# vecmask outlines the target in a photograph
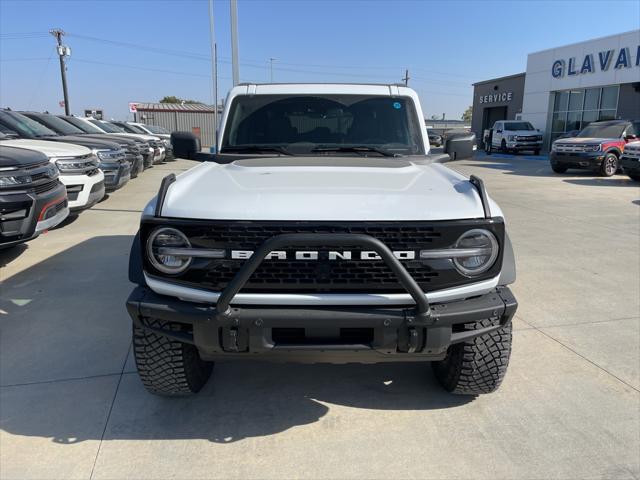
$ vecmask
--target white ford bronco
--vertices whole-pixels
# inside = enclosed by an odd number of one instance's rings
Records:
[[[518,305],[507,285],[515,281],[514,258],[501,209],[489,198],[479,177],[466,178],[441,164],[450,158],[470,158],[475,140],[471,134],[448,137],[445,149],[450,155],[431,155],[422,110],[415,91],[395,85],[249,84],[233,87],[226,100],[216,154],[202,154],[199,139],[188,133],[173,133],[172,141],[176,158],[189,158],[203,162],[178,176],[164,177],[157,196],[146,206],[131,251],[129,277],[136,285],[126,304],[133,322],[133,347],[139,375],[148,391],[171,396],[199,392],[212,373],[213,361],[251,359],[331,363],[409,361],[432,362],[435,377],[450,392],[473,395],[495,391],[505,375],[511,351],[511,320]]]

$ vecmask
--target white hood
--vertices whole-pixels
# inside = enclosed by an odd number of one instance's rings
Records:
[[[8,146],[38,151],[46,155],[50,158],[55,157],[78,157],[91,154],[91,150],[86,147],[62,142],[38,140],[24,139],[14,139],[10,140],[3,140],[0,142],[0,146]]]
[[[115,133],[112,135],[117,135],[129,138],[133,138],[138,139],[143,141],[156,140],[161,140],[158,136],[154,135],[139,134],[133,133]]]
[[[202,219],[237,220],[357,221],[374,220],[405,221],[458,219],[483,217],[483,209],[478,193],[465,177],[439,164],[420,164],[401,159],[391,159],[336,157],[263,158],[237,161],[231,164],[203,163],[180,175],[175,183],[170,186],[164,202],[161,214],[167,217]],[[492,213],[496,216],[502,216],[497,205],[491,203]],[[151,213],[155,201],[151,201],[146,212]]]

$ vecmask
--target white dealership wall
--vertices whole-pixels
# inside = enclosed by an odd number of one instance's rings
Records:
[[[583,88],[640,82],[640,65],[637,57],[640,44],[640,30],[627,32],[528,54],[522,113],[522,119],[530,122],[545,133],[545,145],[548,140],[551,128],[552,92],[574,88]],[[568,75],[569,60],[573,59],[574,69],[579,72],[586,55],[593,55],[594,71]],[[603,72],[600,67],[598,53],[614,50],[613,57],[608,68]],[[630,66],[615,68],[615,64],[621,49],[628,48]],[[556,77],[552,76],[553,63],[559,60],[565,62],[563,75]]]

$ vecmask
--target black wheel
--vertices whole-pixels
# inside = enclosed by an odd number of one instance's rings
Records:
[[[504,153],[508,153],[507,144],[506,146],[506,141],[503,139],[501,142],[501,152]]]
[[[618,168],[618,157],[612,153],[608,153],[605,157],[600,168],[600,173],[602,176],[611,177],[617,172]]]
[[[510,322],[497,331],[478,337],[473,340],[450,346],[444,360],[432,363],[432,367],[437,380],[446,390],[455,394],[468,395],[475,395],[493,392],[499,387],[506,373],[511,352],[512,338],[512,324]],[[463,325],[466,330],[475,330],[494,325],[498,320],[487,320]]]
[[[155,334],[149,330],[133,326],[133,348],[138,372],[143,384],[148,391],[155,394],[170,396],[181,396],[196,393],[203,387],[211,375],[214,362],[206,362],[201,359],[195,346]],[[177,331],[181,331],[182,325],[155,319],[146,319],[148,326]]]
[[[628,176],[633,180],[637,182],[640,182],[640,174],[633,174],[629,173]]]
[[[534,150],[534,154],[535,156],[539,156],[540,154],[540,150]]]
[[[551,163],[551,167],[554,172],[559,174],[566,173],[567,169],[567,167],[556,163]]]

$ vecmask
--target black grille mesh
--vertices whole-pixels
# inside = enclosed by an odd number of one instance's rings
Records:
[[[221,248],[227,251],[226,259],[194,259],[188,271],[171,279],[176,282],[217,291],[223,290],[245,261],[230,259],[230,250],[257,250],[263,242],[277,235],[292,233],[348,233],[369,235],[382,241],[393,251],[414,251],[416,259],[401,262],[424,291],[451,287],[494,276],[498,273],[501,259],[483,276],[470,279],[459,274],[449,259],[419,260],[419,250],[451,247],[460,235],[471,228],[484,227],[494,231],[501,245],[503,236],[503,223],[470,220],[454,222],[337,222],[257,222],[209,221],[178,222],[174,225],[186,234],[194,248]],[[405,291],[398,283],[395,275],[382,260],[360,260],[360,247],[327,245],[323,247],[278,249],[287,253],[287,259],[270,259],[263,262],[242,289],[245,293],[270,291],[307,293],[320,292],[354,293],[371,292],[399,293]],[[328,260],[328,250],[351,251],[353,260]],[[311,250],[319,252],[318,260],[295,260],[295,251]],[[142,234],[144,239],[156,225],[142,223]],[[159,275],[148,262],[144,267],[152,273]]]

